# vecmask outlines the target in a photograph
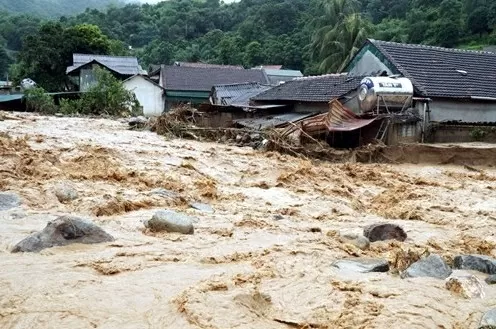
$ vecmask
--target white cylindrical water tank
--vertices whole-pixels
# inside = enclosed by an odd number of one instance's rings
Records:
[[[380,106],[387,106],[389,110],[402,109],[407,101],[408,102],[413,95],[414,91],[413,85],[409,79],[405,78],[383,77],[366,77],[361,81],[358,93],[360,108],[364,113],[376,109],[380,97]]]

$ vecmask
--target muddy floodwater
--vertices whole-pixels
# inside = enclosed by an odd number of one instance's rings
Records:
[[[432,278],[401,278],[399,273],[419,258],[430,253],[440,254],[450,265],[456,255],[472,253],[496,257],[496,171],[493,167],[419,164],[366,164],[314,162],[276,153],[263,153],[247,148],[218,144],[166,138],[147,131],[129,131],[126,123],[104,119],[60,118],[18,114],[0,122],[0,189],[18,194],[22,200],[22,206],[0,212],[0,328],[74,329],[209,328],[419,328],[476,328],[484,312],[496,306],[496,287],[484,284],[485,274],[473,272],[483,282],[484,298],[467,299],[446,289],[444,280]],[[68,214],[91,220],[116,238],[114,242],[90,245],[77,244],[46,249],[38,253],[9,253],[15,244],[30,234],[43,229],[49,220]],[[362,250],[339,239],[342,233],[362,233],[364,227],[377,222],[387,222],[401,225],[409,236],[405,242],[385,241],[372,243],[369,249]],[[153,233],[145,230],[143,223],[159,209],[171,209],[194,217],[195,234]],[[336,260],[357,257],[378,257],[389,261],[391,269],[388,273],[359,273],[341,270],[330,265]],[[79,197],[67,203],[59,203],[53,189],[60,183],[71,183],[76,189]],[[202,211],[189,207],[193,201],[213,207]]]

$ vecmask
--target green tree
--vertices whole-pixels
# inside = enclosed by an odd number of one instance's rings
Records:
[[[476,34],[482,35],[484,33],[490,32],[491,30],[489,26],[489,16],[488,9],[483,7],[478,7],[468,16],[467,23],[470,32]]]
[[[11,62],[11,58],[8,55],[5,49],[0,45],[0,79],[3,79],[8,71],[9,66]]]
[[[312,51],[313,57],[319,64],[319,72],[331,72],[340,71],[353,56],[365,40],[370,32],[370,28],[369,24],[357,11],[356,2],[345,0],[327,0],[322,3],[326,14],[316,21],[317,30],[312,40]]]
[[[244,65],[247,67],[252,67],[263,64],[265,60],[263,52],[262,46],[259,42],[255,41],[253,41],[247,45],[245,49],[244,60]]]
[[[65,28],[59,23],[48,22],[42,25],[37,33],[26,37],[18,57],[19,61],[19,66],[15,72],[17,81],[28,77],[32,79],[48,91],[58,91],[67,87],[67,77],[65,73],[67,67],[72,65],[72,54],[77,53],[100,54],[109,54],[111,47],[111,42],[96,26],[86,24]]]

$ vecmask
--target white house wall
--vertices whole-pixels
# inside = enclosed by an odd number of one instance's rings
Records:
[[[151,82],[142,77],[138,76],[124,82],[124,85],[127,90],[134,92],[143,109],[143,114],[148,117],[153,116],[157,116],[161,115],[164,110],[165,106],[165,101],[164,96],[163,89]]]
[[[454,101],[439,99],[433,99],[429,106],[430,108],[430,122],[457,121],[473,123],[480,122],[496,122],[496,102],[482,102],[472,101],[468,102],[460,101]]]

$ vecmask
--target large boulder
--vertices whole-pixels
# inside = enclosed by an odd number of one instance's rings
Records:
[[[144,222],[146,228],[153,232],[159,232],[163,231],[170,232],[175,232],[185,234],[194,234],[193,219],[186,215],[170,210],[163,210],[155,213],[151,219]]]
[[[363,258],[359,258],[355,259],[350,259],[338,260],[331,265],[342,270],[345,270],[362,273],[377,272],[389,272],[389,265],[388,261],[383,259]]]
[[[78,193],[75,187],[71,184],[66,182],[62,182],[62,183],[57,184],[54,189],[54,192],[57,198],[61,203],[65,203],[69,202],[78,198]]]
[[[21,241],[13,248],[12,252],[38,252],[44,249],[56,246],[63,246],[76,243],[89,244],[108,242],[114,241],[113,237],[94,224],[76,217],[68,216],[61,216],[53,221],[49,222],[45,228],[41,231],[33,234]]]
[[[433,254],[418,261],[414,263],[403,272],[401,276],[403,278],[428,277],[432,277],[442,279],[446,279],[452,274],[452,270],[440,256]]]
[[[369,226],[364,229],[363,235],[368,238],[370,242],[382,241],[391,240],[397,240],[402,242],[406,240],[407,236],[406,232],[399,226],[394,224],[384,223],[378,223]]]
[[[469,270],[473,270],[485,273],[492,275],[492,274],[496,274],[496,259],[487,256],[481,255],[461,255],[454,258],[454,268],[459,269]]]
[[[21,201],[20,197],[16,194],[7,192],[3,192],[1,193],[0,194],[0,211],[8,210],[14,208],[18,207],[21,205]]]
[[[496,308],[490,310],[484,314],[481,320],[479,329],[485,328],[489,329],[496,328]]]
[[[492,285],[496,284],[496,275],[494,274],[489,276],[485,279],[485,281],[488,285]]]
[[[481,281],[475,276],[470,274],[466,275],[461,275],[457,274],[449,277],[446,281],[446,288],[456,294],[468,299],[479,298],[484,298],[485,295]]]

